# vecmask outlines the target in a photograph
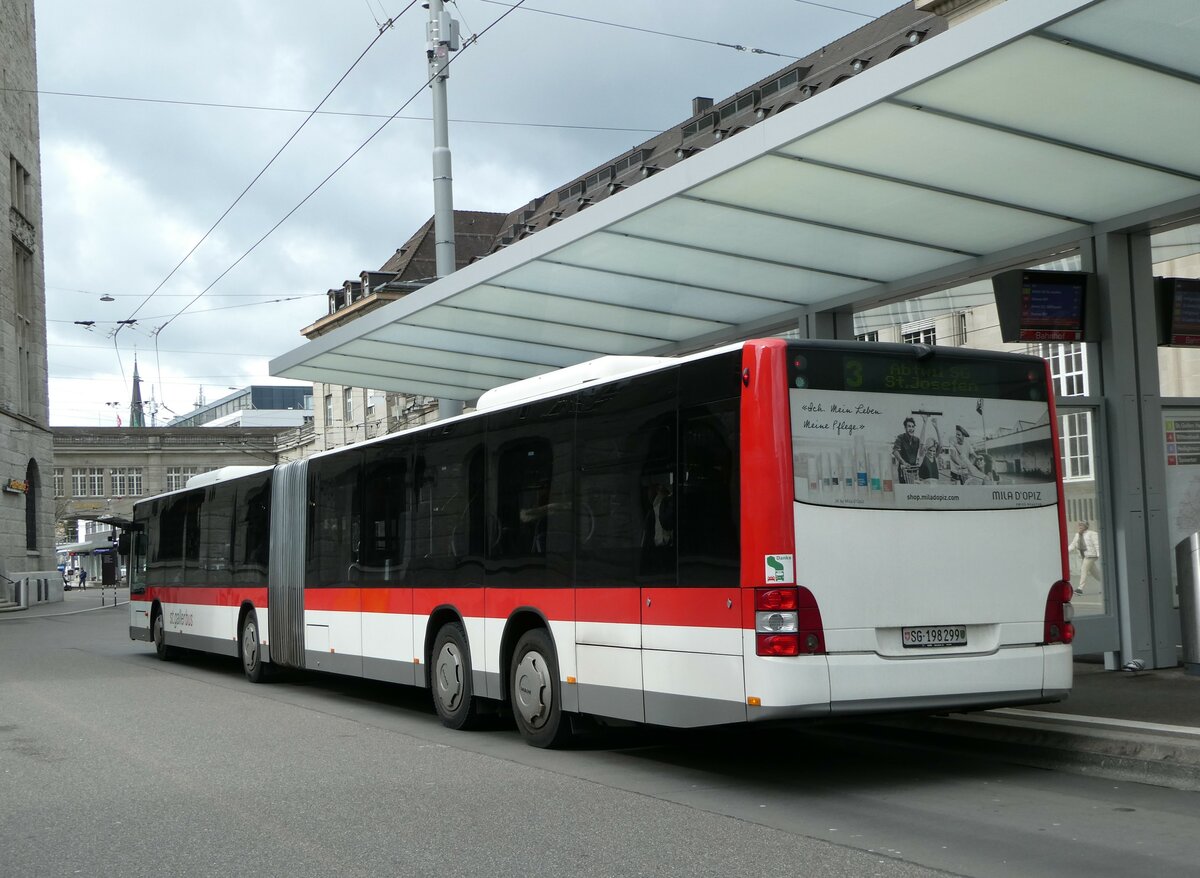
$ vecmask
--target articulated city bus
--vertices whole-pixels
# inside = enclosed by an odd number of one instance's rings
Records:
[[[153,644],[162,659],[188,648],[239,657],[249,680],[261,681],[275,668],[301,668],[427,687],[444,725],[468,728],[487,710],[507,709],[530,744],[549,747],[565,741],[574,715],[680,727],[914,710],[960,710],[1057,700],[1071,688],[1072,613],[1054,407],[1046,362],[1032,357],[923,346],[764,339],[683,358],[606,358],[488,391],[473,413],[276,466],[197,476],[184,489],[145,500],[135,510],[130,636]]]

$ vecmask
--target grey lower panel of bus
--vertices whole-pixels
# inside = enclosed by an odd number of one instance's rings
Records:
[[[362,656],[350,654],[345,655],[328,652],[305,650],[304,655],[304,663],[300,666],[312,670],[352,676],[363,676],[364,662]]]
[[[418,685],[418,667],[410,662],[406,662],[367,657],[362,658],[362,673],[365,678],[406,685]]]
[[[306,531],[307,487],[307,459],[277,465],[272,478],[272,508],[269,559],[268,596],[268,614],[270,638],[274,648],[274,662],[294,668],[305,668],[304,609],[304,551]]]
[[[598,716],[679,728],[685,728],[745,722],[746,718],[746,706],[739,702],[666,693],[646,692],[615,687],[580,684],[573,688],[578,690],[578,704],[582,705],[581,712]]]
[[[166,631],[164,635],[164,640],[167,645],[233,657],[239,657],[239,646],[238,641],[198,635]]]
[[[152,642],[152,634],[149,629],[131,625],[129,628],[130,640]]]
[[[921,696],[901,698],[884,698],[804,706],[750,708],[747,717],[750,722],[787,719],[832,718],[901,713],[957,712],[1058,701],[1067,695],[1070,690],[1017,690],[1013,691],[939,696]]]

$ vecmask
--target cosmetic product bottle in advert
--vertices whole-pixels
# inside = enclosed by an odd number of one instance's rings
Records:
[[[864,441],[862,437],[856,437],[854,445],[854,450],[856,465],[856,483],[859,491],[866,491],[869,487],[867,457]]]
[[[818,467],[818,460],[815,454],[810,454],[806,456],[808,492],[810,496],[816,496],[820,490],[820,475]]]
[[[823,452],[821,456],[821,470],[820,468],[822,492],[828,493],[832,488],[834,481],[831,472],[831,466],[828,452]]]
[[[840,455],[841,459],[843,478],[843,492],[846,497],[854,497],[856,492],[856,487],[853,458],[851,451],[847,449],[843,449]]]
[[[871,463],[869,477],[870,493],[873,502],[878,503],[883,487],[883,456],[878,452],[871,455],[870,459]]]
[[[892,461],[890,455],[884,460],[885,469],[882,474],[882,501],[884,505],[893,505],[895,501]]]

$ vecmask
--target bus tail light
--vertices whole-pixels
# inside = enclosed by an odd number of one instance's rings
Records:
[[[1071,601],[1073,596],[1073,587],[1069,581],[1059,580],[1050,588],[1045,611],[1044,644],[1059,643],[1070,644],[1074,639],[1075,630],[1072,622],[1074,611]]]
[[[788,587],[755,588],[756,654],[762,656],[794,656],[825,653],[823,626],[818,606],[811,592],[806,587]]]

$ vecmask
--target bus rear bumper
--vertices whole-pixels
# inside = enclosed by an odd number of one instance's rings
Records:
[[[964,655],[893,659],[874,654],[830,655],[794,661],[821,663],[828,669],[828,700],[822,705],[806,698],[789,700],[779,697],[795,687],[785,663],[776,659],[758,676],[763,692],[759,705],[750,707],[747,719],[755,721],[824,716],[830,718],[904,712],[959,712],[1062,700],[1070,691],[1072,679],[1072,659],[1070,647],[1065,645],[1005,647],[988,655]],[[768,685],[773,677],[779,686]],[[770,689],[775,689],[776,698],[771,697]],[[811,676],[812,666],[804,671]]]

